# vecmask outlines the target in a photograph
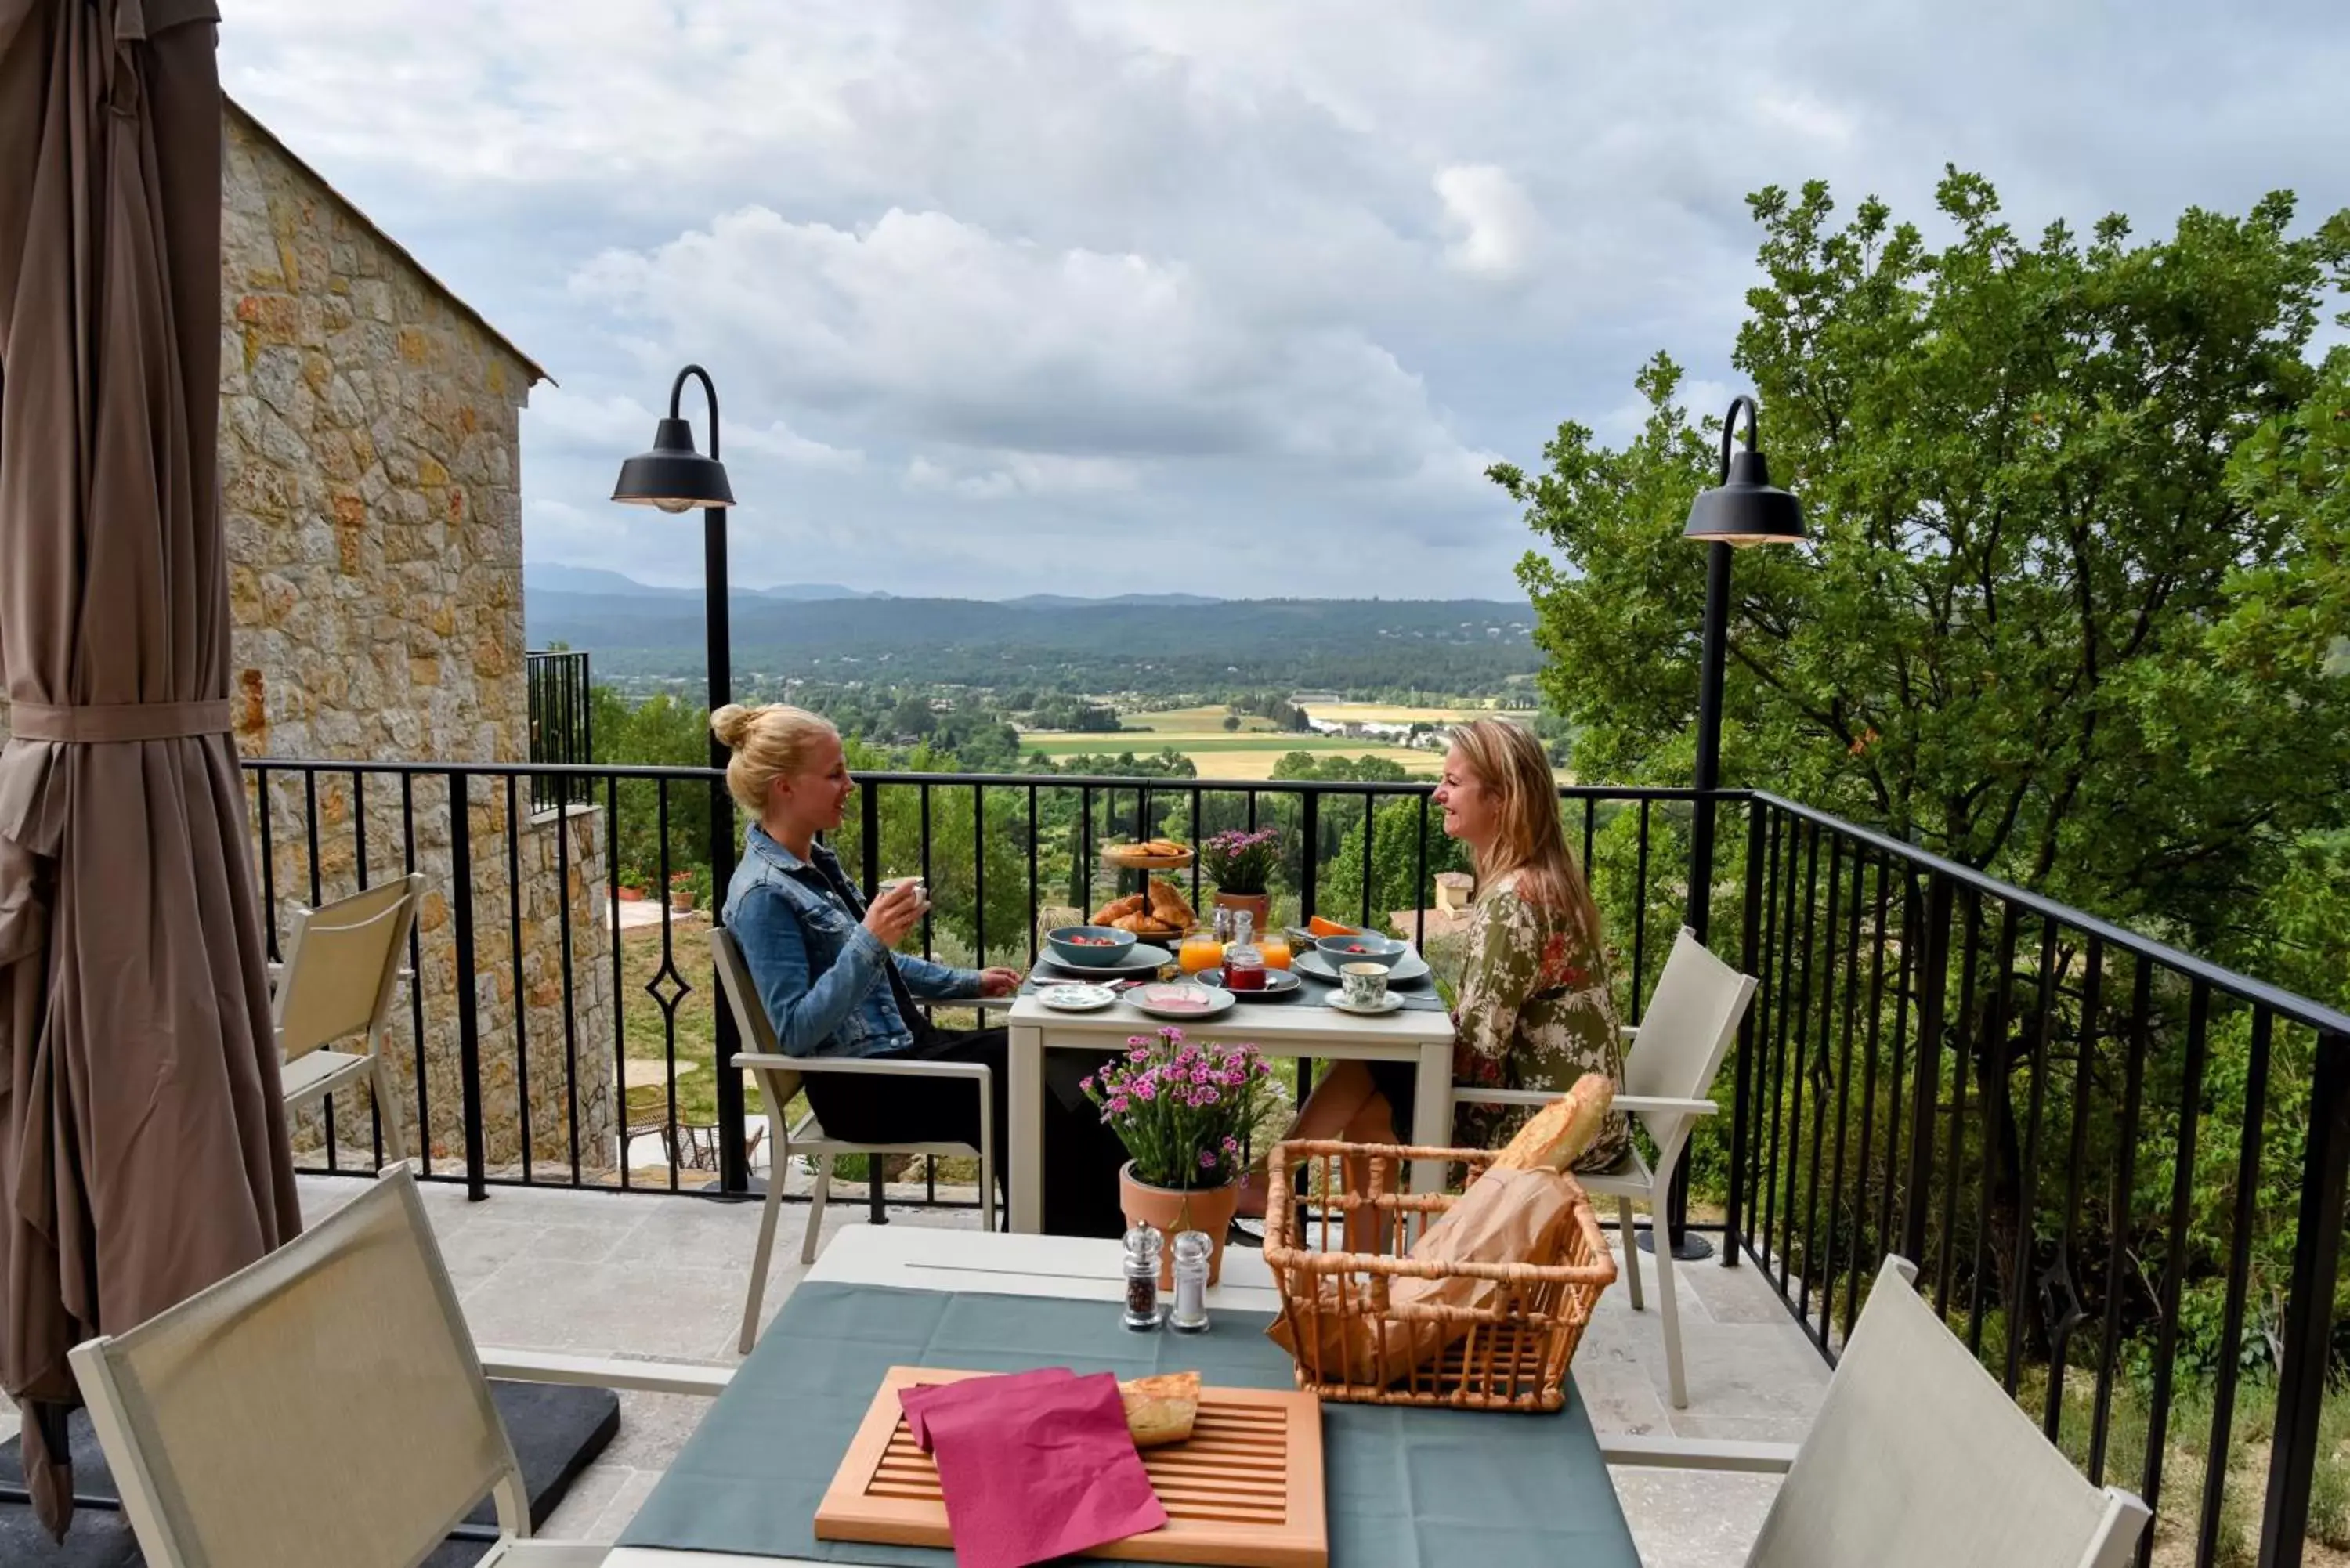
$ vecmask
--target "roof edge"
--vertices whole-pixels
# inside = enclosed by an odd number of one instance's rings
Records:
[[[221,97],[225,110],[286,161],[320,186],[357,220],[366,230],[410,266],[454,307],[519,360],[530,374],[532,386],[542,380],[550,385],[559,385],[541,365],[421,262],[414,253],[390,234],[255,116],[224,90]]]

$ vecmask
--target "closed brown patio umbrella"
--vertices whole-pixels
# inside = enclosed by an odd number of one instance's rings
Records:
[[[213,0],[0,0],[0,666],[14,728],[0,762],[0,1385],[25,1405],[24,1465],[40,1519],[61,1534],[73,1509],[63,1415],[77,1400],[65,1353],[84,1336],[123,1330],[259,1257],[299,1230],[267,1003],[264,944],[228,701],[231,628],[215,460],[220,348],[221,107]]]

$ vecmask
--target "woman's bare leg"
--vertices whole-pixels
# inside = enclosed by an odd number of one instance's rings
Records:
[[[1358,1062],[1344,1061],[1335,1064],[1316,1083],[1284,1136],[1284,1140],[1326,1140],[1344,1137],[1369,1099],[1379,1096],[1368,1072]],[[1263,1170],[1252,1170],[1243,1179],[1238,1211],[1243,1218],[1263,1218],[1267,1208],[1268,1179]]]

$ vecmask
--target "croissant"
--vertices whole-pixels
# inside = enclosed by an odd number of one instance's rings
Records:
[[[1142,913],[1146,907],[1144,895],[1137,894],[1115,899],[1095,911],[1088,924],[1117,926],[1121,919]]]
[[[1195,911],[1177,888],[1165,878],[1152,878],[1149,890],[1149,909],[1152,915],[1166,924],[1186,929],[1197,920]]]

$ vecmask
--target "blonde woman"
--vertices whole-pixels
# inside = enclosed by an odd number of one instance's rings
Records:
[[[1470,846],[1480,880],[1456,1007],[1455,1081],[1467,1086],[1566,1090],[1586,1071],[1605,1072],[1621,1084],[1622,1055],[1596,906],[1567,847],[1550,763],[1539,741],[1523,726],[1486,718],[1456,729],[1435,795],[1446,834]],[[1335,1064],[1302,1108],[1292,1137],[1396,1143],[1398,1128],[1411,1126],[1414,1077],[1408,1064],[1346,1063]],[[1456,1111],[1452,1140],[1458,1147],[1496,1147],[1523,1115],[1463,1104]],[[1618,1161],[1627,1147],[1628,1130],[1621,1114],[1613,1112],[1577,1168],[1604,1170]],[[1243,1199],[1262,1212],[1262,1198],[1253,1191]]]
[[[905,1057],[984,1063],[992,1068],[993,1147],[1008,1150],[1006,1035],[1001,1028],[951,1034],[934,1029],[917,1003],[1011,995],[1023,977],[1013,968],[957,969],[892,950],[917,925],[925,908],[917,884],[900,884],[868,902],[817,835],[838,830],[854,790],[837,729],[814,712],[781,704],[757,708],[728,704],[712,716],[712,730],[733,754],[726,770],[729,791],[752,821],[723,909],[785,1053],[795,1056]],[[979,1142],[980,1107],[967,1081],[826,1074],[805,1078],[809,1103],[828,1135],[868,1143]],[[1116,1176],[1124,1150],[1103,1128],[1076,1081],[1083,1067],[1074,1065],[1047,1105],[1048,1159],[1068,1198],[1045,1209],[1046,1229],[1113,1236],[1119,1231]]]

